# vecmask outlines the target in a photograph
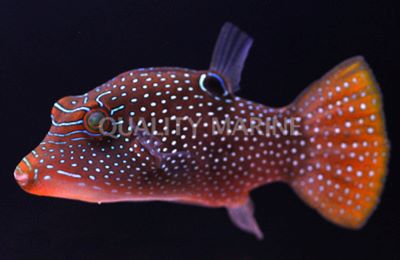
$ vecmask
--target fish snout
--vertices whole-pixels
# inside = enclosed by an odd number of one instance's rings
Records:
[[[26,188],[34,183],[36,179],[36,171],[32,166],[32,164],[30,160],[31,155],[27,155],[29,156],[24,157],[20,163],[17,166],[14,172],[14,176],[16,180],[21,187],[25,189]]]

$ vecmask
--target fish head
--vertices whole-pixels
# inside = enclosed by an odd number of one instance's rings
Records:
[[[96,186],[95,180],[95,175],[91,175],[90,172],[95,173],[99,170],[100,163],[106,164],[105,156],[98,156],[100,151],[110,140],[99,131],[102,129],[106,130],[110,126],[110,122],[103,122],[100,130],[100,124],[101,120],[109,116],[110,110],[104,103],[98,103],[94,97],[97,96],[101,88],[96,89],[80,96],[71,96],[65,97],[57,101],[54,105],[51,112],[51,126],[48,133],[40,144],[36,148],[23,158],[14,171],[14,176],[21,188],[27,192],[37,195],[96,201],[102,197],[101,188]],[[87,184],[85,179],[92,180],[91,190],[87,188]],[[98,190],[92,188],[97,187]]]
[[[156,197],[153,185],[160,171],[160,162],[165,154],[175,154],[192,149],[192,142],[199,142],[188,138],[182,143],[176,135],[176,124],[170,122],[168,132],[165,132],[165,120],[186,117],[196,120],[200,118],[208,121],[208,113],[222,113],[221,117],[226,113],[227,109],[216,112],[217,107],[232,105],[226,100],[231,100],[227,91],[221,87],[226,81],[216,73],[209,71],[195,71],[183,69],[170,70],[162,69],[158,70],[140,71],[122,74],[102,85],[83,95],[64,97],[54,104],[51,114],[51,127],[43,141],[19,163],[14,173],[15,178],[24,191],[37,195],[66,198],[94,202],[101,202],[139,199]],[[146,131],[152,138],[145,137],[140,133],[135,132],[140,122],[147,126]],[[191,136],[192,129],[187,125],[184,135]],[[211,124],[199,131],[209,131]],[[156,135],[163,132],[164,136]]]

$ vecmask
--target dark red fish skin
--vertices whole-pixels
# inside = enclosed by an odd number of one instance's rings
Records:
[[[166,124],[157,122],[154,127],[158,132],[157,138],[163,140],[162,148],[167,152],[188,152],[192,157],[181,165],[188,168],[169,171],[157,169],[157,163],[133,136],[116,139],[105,137],[89,137],[84,133],[76,132],[85,130],[84,124],[65,126],[52,126],[48,132],[58,134],[78,133],[67,136],[47,135],[42,144],[35,149],[36,156],[30,154],[27,158],[33,167],[38,169],[38,179],[30,185],[23,187],[26,191],[41,195],[70,198],[93,202],[107,202],[131,200],[171,200],[211,206],[231,206],[243,203],[252,189],[267,183],[287,180],[291,171],[291,161],[296,157],[292,153],[293,148],[300,150],[298,145],[302,137],[291,137],[283,136],[277,139],[260,135],[245,135],[243,131],[238,131],[233,135],[226,132],[219,134],[212,134],[213,120],[229,118],[233,121],[237,118],[248,120],[252,117],[265,118],[282,117],[292,115],[285,109],[271,109],[259,104],[235,97],[230,97],[218,100],[201,89],[198,83],[200,75],[206,72],[183,69],[154,69],[129,71],[120,75],[91,91],[85,96],[64,98],[58,101],[61,106],[70,110],[81,107],[98,108],[99,104],[96,100],[100,93],[111,92],[100,99],[107,111],[122,105],[126,107],[113,115],[113,119],[123,118],[125,122],[123,128],[127,130],[129,118],[133,117],[135,123],[141,118],[151,123],[153,118],[161,119],[182,118],[189,117],[195,122],[200,119],[195,137],[189,120],[181,120],[180,135],[171,133],[172,129],[178,129],[175,122],[171,120],[169,134],[165,135],[163,128]],[[83,119],[86,111],[77,111],[73,113],[66,113],[54,107],[52,111],[53,120],[59,123],[74,122]],[[82,176],[77,178],[54,173],[55,169]],[[88,138],[84,140],[72,141],[76,138]],[[44,176],[51,176],[50,180],[43,180]],[[52,169],[45,168],[51,164]],[[139,152],[142,157],[136,157]],[[137,158],[134,163],[131,158]]]
[[[366,62],[359,56],[342,63],[312,85],[288,107],[274,109],[234,96],[215,97],[200,85],[200,77],[208,72],[174,68],[158,68],[134,70],[122,74],[84,95],[64,98],[55,103],[52,113],[52,125],[48,134],[40,145],[21,161],[14,173],[16,179],[23,189],[33,194],[92,202],[142,201],[155,200],[180,202],[213,207],[244,208],[247,215],[252,214],[249,192],[259,186],[278,181],[287,182],[302,199],[330,221],[347,228],[360,228],[372,213],[378,202],[386,174],[389,146],[386,134],[379,88]],[[135,122],[142,118],[157,130],[149,138],[161,141],[157,146],[148,145],[146,136],[134,134],[112,138],[90,132],[85,119],[92,111],[104,111],[127,130],[130,117]],[[220,119],[245,120],[248,127],[253,118],[266,119],[275,117],[282,123],[288,118],[297,122],[299,134],[246,135],[244,131],[213,133],[213,118]],[[188,120],[181,120],[179,134],[175,119],[189,117],[199,126],[194,129]],[[167,136],[163,134],[166,119],[172,120]]]
[[[225,23],[222,27],[212,55],[209,71],[199,71],[173,67],[141,69],[126,72],[83,95],[66,97],[55,103],[51,113],[51,129],[41,144],[21,161],[14,172],[15,179],[24,190],[33,194],[94,202],[140,201],[155,200],[179,202],[214,207],[225,207],[230,218],[237,227],[262,239],[263,235],[254,217],[254,207],[249,194],[255,188],[276,181],[286,182],[310,206],[331,222],[347,228],[357,229],[364,225],[378,203],[387,171],[389,144],[386,133],[380,89],[368,65],[362,57],[355,57],[340,64],[306,89],[293,103],[286,107],[274,109],[235,96],[234,92],[240,89],[241,76],[253,39],[231,23]]]

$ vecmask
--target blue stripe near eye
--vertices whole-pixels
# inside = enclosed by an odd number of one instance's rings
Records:
[[[81,137],[83,138],[72,138],[71,141],[75,141],[86,140],[90,140],[90,138],[85,138]]]
[[[102,134],[97,134],[91,133],[85,130],[79,130],[75,131],[69,132],[65,134],[61,134],[49,132],[48,134],[51,136],[65,137],[68,136],[81,133],[86,134],[90,136],[99,136]]]
[[[62,106],[57,102],[54,105],[54,107],[61,111],[65,113],[73,113],[79,111],[89,111],[90,109],[90,108],[82,106],[83,107],[78,107],[73,109],[69,109],[65,108]]]
[[[67,144],[67,142],[57,142],[49,140],[50,141],[46,141],[49,143],[59,145]]]
[[[101,107],[103,107],[103,102],[99,99],[102,97],[106,95],[111,94],[111,91],[106,91],[108,92],[105,92],[97,96],[96,100],[97,102],[100,106]]]
[[[113,115],[117,112],[124,109],[126,107],[123,105],[120,106],[112,109],[110,114]]]
[[[80,120],[68,122],[60,122],[62,123],[57,122],[54,120],[54,116],[52,115],[51,114],[52,124],[55,126],[69,126],[78,125],[83,123],[83,120]]]

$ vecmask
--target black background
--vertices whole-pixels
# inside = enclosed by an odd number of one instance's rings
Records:
[[[399,10],[393,1],[311,1],[307,0],[231,1],[138,0],[132,1],[34,1],[2,0],[0,4],[0,93],[1,115],[0,236],[0,259],[36,259],[40,257],[58,259],[258,259],[400,259],[400,225],[399,206],[398,126],[399,96],[395,89],[399,87]],[[40,142],[48,130],[50,109],[58,98],[68,95],[84,93],[123,71],[140,67],[172,65],[200,69],[207,68],[215,40],[224,21],[232,21],[256,38],[243,75],[241,96],[272,106],[286,105],[294,99],[305,87],[344,59],[361,54],[366,57],[382,87],[389,136],[392,143],[391,163],[382,202],[365,227],[359,231],[346,230],[330,224],[303,203],[290,188],[282,184],[269,185],[254,191],[252,195],[256,206],[256,216],[265,234],[265,238],[262,242],[234,228],[223,209],[213,209],[164,203],[121,203],[104,205],[86,204],[81,202],[32,196],[24,193],[13,180],[13,171],[19,160]]]

